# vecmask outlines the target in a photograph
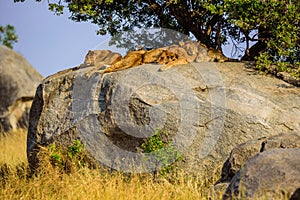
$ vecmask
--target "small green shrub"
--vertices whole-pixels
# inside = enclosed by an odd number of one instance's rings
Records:
[[[68,150],[68,154],[70,158],[79,157],[82,155],[83,150],[84,146],[79,140],[75,140],[74,142],[73,140],[73,144],[69,146]]]
[[[298,69],[296,69],[293,73],[292,71],[291,75],[297,78],[300,78],[300,66],[300,62],[296,63],[297,66],[299,66]]]
[[[63,167],[63,161],[61,153],[60,154],[58,147],[57,149],[56,143],[52,143],[48,148],[50,153],[50,160],[51,164],[54,164],[52,165],[57,166],[61,168]]]
[[[146,140],[144,142],[141,146],[142,146],[143,152],[148,153],[150,153],[164,148],[169,142],[167,141],[168,133],[165,131],[158,129],[157,129],[155,133],[150,137]]]
[[[66,148],[57,146],[56,143],[51,143],[53,144],[49,145],[48,150],[50,153],[50,161],[52,165],[58,167],[59,169],[68,173],[74,168],[79,169],[83,167],[87,166],[86,159],[86,155],[84,151],[84,145],[78,140],[74,140],[73,143]]]
[[[172,142],[168,139],[169,135],[165,130],[157,129],[155,133],[150,137],[144,141],[144,142],[141,146],[144,153],[150,153],[154,156],[157,163],[158,173],[163,176],[165,176],[173,170],[174,170],[174,162],[182,159],[182,155],[181,154],[176,148]]]
[[[270,61],[270,55],[269,57],[268,53],[264,52],[265,53],[260,54],[260,56],[256,58],[256,65],[257,69],[261,70],[262,71],[267,71],[268,68],[270,68],[268,67],[272,65],[272,61]]]
[[[300,62],[296,62],[293,64],[292,64],[288,62],[280,61],[272,62],[270,59],[270,55],[266,52],[261,54],[259,55],[261,56],[256,57],[256,68],[261,71],[266,73],[267,74],[272,74],[278,77],[280,77],[278,74],[281,72],[285,72],[289,74],[291,76],[296,78],[300,78]],[[290,83],[293,84],[295,83]]]

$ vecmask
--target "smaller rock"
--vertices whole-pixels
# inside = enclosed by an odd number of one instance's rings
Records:
[[[244,199],[274,199],[281,198],[284,196],[291,196],[296,189],[300,187],[300,148],[294,148],[290,149],[274,149],[263,152],[249,159],[242,169],[235,175],[227,189],[225,195],[222,197],[225,199],[236,197],[241,197]],[[298,194],[295,192],[295,196]]]
[[[300,200],[300,188],[298,188],[293,194],[291,198],[289,199],[292,200]]]
[[[276,148],[300,148],[300,135],[293,133],[288,134],[283,134],[270,137],[266,138],[262,138],[255,140],[251,140],[236,147],[232,150],[229,157],[223,165],[221,179],[217,182],[230,182],[233,177],[248,160],[255,155],[261,152]]]
[[[27,128],[29,121],[29,113],[34,96],[36,88],[43,78],[28,62],[25,58],[11,49],[7,48],[6,46],[0,45],[0,133],[7,132],[11,130],[15,130],[19,128]]]
[[[121,54],[107,50],[89,50],[85,58],[84,62],[81,66],[81,67],[92,66],[97,67],[101,67],[105,65],[111,65],[122,59],[122,58]]]

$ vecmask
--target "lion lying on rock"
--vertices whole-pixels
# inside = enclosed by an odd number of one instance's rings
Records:
[[[216,50],[211,48],[209,49],[204,45],[199,42],[188,41],[186,42],[182,42],[178,45],[173,45],[165,47],[149,50],[142,50],[132,51],[122,58],[120,54],[106,50],[101,50],[89,51],[85,59],[84,65],[100,67],[102,68],[105,67],[102,72],[104,73],[108,73],[126,69],[144,64],[153,63],[157,63],[163,65],[160,69],[161,72],[177,65],[186,64],[192,62],[222,62],[230,60],[223,55],[220,50]]]

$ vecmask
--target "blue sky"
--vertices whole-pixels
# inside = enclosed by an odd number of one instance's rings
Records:
[[[22,3],[13,3],[13,0],[0,0],[0,25],[10,24],[14,26],[19,39],[18,43],[15,43],[14,50],[23,55],[33,67],[39,71],[43,76],[47,76],[61,70],[76,66],[82,63],[88,50],[93,49],[100,43],[107,39],[96,34],[97,26],[90,23],[76,23],[69,19],[68,20],[69,13],[59,16],[54,15],[52,12],[48,11],[48,6],[47,1],[40,2],[35,2],[35,0],[27,0]]]

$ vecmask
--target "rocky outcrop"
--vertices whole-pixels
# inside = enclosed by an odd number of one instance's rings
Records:
[[[122,58],[121,54],[107,50],[89,50],[85,58],[84,63],[79,67],[85,67],[90,66],[97,67],[101,67],[105,65],[111,65],[121,60]]]
[[[267,72],[274,75],[275,76],[289,83],[298,87],[300,87],[300,79],[299,75],[298,77],[294,74],[297,74],[298,68],[294,69],[295,68],[289,68],[289,71],[283,71],[279,70],[277,66],[275,65],[270,65],[266,67]]]
[[[289,134],[282,134],[266,138],[266,137],[248,141],[244,143],[239,145],[232,150],[229,157],[226,161],[223,166],[222,172],[222,176],[219,182],[230,182],[233,177],[250,158],[262,152],[277,148],[287,149],[294,148],[300,148],[300,135],[295,133]],[[300,169],[299,172],[300,174]]]
[[[258,154],[248,160],[241,170],[235,175],[226,191],[224,198],[225,199],[231,198],[235,196],[245,199],[282,199],[287,197],[291,197],[294,192],[293,198],[297,195],[296,191],[300,186],[300,148],[293,148],[291,149],[272,149]]]
[[[30,108],[36,89],[36,88],[41,81],[42,77],[22,56],[10,49],[4,46],[0,45],[0,133],[9,131],[11,129],[24,128],[28,128],[29,112]]]
[[[257,74],[254,70],[245,67],[245,63],[222,63],[204,62],[176,66],[163,72],[158,71],[161,65],[150,64],[112,73],[103,74],[95,67],[75,68],[53,75],[45,79],[37,89],[30,115],[27,149],[29,161],[32,167],[38,165],[37,155],[39,145],[46,146],[52,142],[68,145],[73,139],[79,139],[84,143],[87,150],[93,157],[105,166],[118,170],[129,172],[148,172],[158,169],[153,154],[146,154],[140,151],[141,144],[159,128],[166,130],[169,134],[171,141],[182,154],[182,161],[178,162],[178,167],[190,173],[202,176],[209,176],[224,163],[232,148],[242,143],[252,139],[287,133],[300,130],[300,89],[275,78]]]
[[[229,157],[223,165],[221,177],[215,185],[215,190],[219,192],[225,192],[227,187],[227,197],[231,197],[232,192],[237,195],[241,195],[240,190],[235,188],[233,192],[232,184],[236,180],[235,176],[243,171],[245,167],[244,166],[255,156],[263,152],[268,151],[274,149],[300,149],[300,134],[294,133],[287,134],[282,134],[274,136],[268,137],[264,137],[257,139],[248,141],[244,143],[239,145],[232,150]],[[260,189],[265,194],[269,188],[266,188],[262,185]],[[269,169],[274,168],[273,163],[269,163]],[[263,166],[257,165],[257,171]],[[286,169],[286,166],[281,166],[283,171]],[[260,176],[260,174],[253,174],[253,176]],[[298,170],[298,176],[300,176],[300,170]],[[277,191],[270,190],[274,193],[278,192]],[[276,175],[272,175],[274,179]],[[292,182],[285,184],[293,184]],[[287,166],[291,163],[286,163]],[[274,184],[278,184],[276,181]],[[277,167],[280,168],[279,164]],[[285,181],[289,181],[288,179]],[[290,195],[291,193],[287,194]],[[280,177],[277,178],[280,179]]]

